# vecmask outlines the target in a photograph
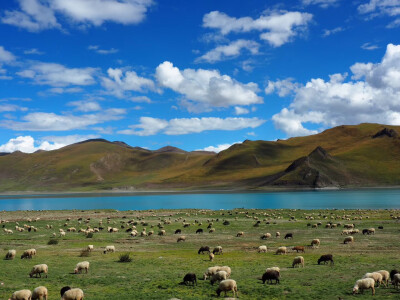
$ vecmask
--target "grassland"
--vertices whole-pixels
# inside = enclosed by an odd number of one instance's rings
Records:
[[[352,295],[351,291],[356,280],[361,278],[364,273],[384,269],[389,270],[400,267],[399,251],[400,247],[400,223],[391,216],[400,217],[400,210],[309,210],[247,210],[239,209],[228,211],[182,210],[131,211],[119,212],[111,210],[85,211],[34,211],[0,212],[0,219],[8,221],[4,227],[13,230],[13,234],[0,233],[0,253],[3,257],[9,249],[17,249],[17,257],[13,260],[0,260],[0,281],[4,283],[0,288],[0,299],[6,299],[17,289],[32,289],[43,284],[49,291],[49,299],[59,299],[59,290],[66,285],[83,289],[86,299],[212,299],[216,297],[216,285],[212,286],[209,281],[198,280],[198,285],[194,287],[179,284],[187,272],[195,272],[199,279],[208,267],[216,265],[229,265],[232,270],[231,278],[237,280],[240,299],[339,299],[373,299],[369,291],[362,295]],[[86,228],[86,223],[78,224],[78,218],[90,218],[89,226],[96,227],[102,219],[105,228],[111,226],[119,228],[119,233],[108,233],[104,230],[88,238],[82,233],[67,232],[65,238],[57,235],[58,245],[47,245],[53,232],[71,227]],[[376,235],[355,234],[355,244],[343,245],[342,226],[328,230],[324,225],[330,221],[337,223],[354,223],[358,229],[376,227]],[[286,255],[274,255],[275,250],[280,246],[309,245],[313,238],[321,239],[321,246],[317,249],[306,248],[304,255],[291,252]],[[281,283],[276,285],[263,285],[259,279],[267,267],[279,266],[281,270]],[[208,255],[198,255],[197,251],[202,244],[214,247],[221,244],[225,254],[216,256],[214,262],[208,261]],[[127,221],[132,219],[138,222],[136,226],[139,232],[146,226],[147,231],[154,230],[155,235],[147,237],[131,237],[126,231]],[[378,288],[374,299],[399,299],[400,293],[391,286]],[[28,275],[33,265],[42,263],[49,265],[48,278],[30,278]],[[89,274],[72,274],[76,263],[86,260],[90,262]],[[319,255],[332,253],[335,261],[334,266],[316,264]],[[291,268],[292,260],[297,254],[305,257],[305,268]],[[16,221],[21,226],[25,224],[37,227],[37,232],[15,232]],[[32,259],[20,259],[21,252],[29,248],[37,248],[37,255]],[[163,225],[168,235],[159,237],[157,223],[171,219],[171,224]],[[81,250],[89,244],[94,244],[94,250],[89,257],[80,257]],[[119,254],[130,253],[134,260],[129,263],[119,263]],[[186,242],[177,243],[177,236],[173,233],[178,228],[182,229],[182,234],[186,236]],[[102,254],[105,245],[115,245],[117,253]],[[207,233],[207,220],[213,220],[214,234]],[[256,250],[259,245],[268,245],[268,252],[259,254]],[[270,231],[274,238],[262,241],[259,236]],[[293,240],[284,240],[283,236],[289,232],[294,234]],[[321,222],[322,226],[311,228],[307,224]],[[183,219],[192,224],[187,229],[182,226]],[[204,228],[204,234],[194,234],[197,228]],[[237,231],[245,231],[244,237],[236,237]],[[260,226],[255,228],[255,216],[261,221]],[[281,238],[274,237],[276,231],[282,234]],[[312,216],[314,220],[305,220],[306,215]],[[223,225],[223,220],[228,220],[231,225]],[[46,224],[53,225],[53,229],[46,229]],[[107,217],[111,217],[111,224],[107,224]],[[351,220],[341,220],[345,215]],[[40,220],[28,222],[28,218]],[[378,226],[384,226],[383,230],[377,230]],[[140,221],[147,222],[144,227]],[[198,226],[195,220],[203,224]]]

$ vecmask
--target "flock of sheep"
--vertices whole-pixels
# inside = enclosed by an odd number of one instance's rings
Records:
[[[357,280],[353,288],[353,294],[369,289],[375,294],[375,286],[383,285],[387,288],[390,280],[397,290],[400,285],[400,272],[393,270],[389,273],[386,269],[374,272],[367,273],[359,280]],[[207,269],[202,276],[203,281],[209,279],[211,284],[219,283],[216,293],[219,297],[222,292],[232,292],[234,297],[238,295],[238,287],[236,281],[230,278],[232,271],[229,266],[214,266]],[[96,233],[105,230],[110,233],[116,233],[121,229],[111,226],[103,227],[103,222],[99,220],[99,226],[94,227],[90,226],[90,217],[85,220],[79,217],[78,224],[86,223],[86,227],[78,230],[74,227],[69,227],[66,231],[62,228],[58,229],[61,237],[66,236],[67,232],[80,232],[86,235]],[[144,237],[154,235],[154,230],[147,231],[145,226],[150,225],[139,216],[138,220],[123,221],[120,227],[132,237],[140,236]],[[24,300],[47,299],[48,295],[47,287],[39,286],[32,291],[28,290],[20,290],[13,293],[10,300]],[[342,244],[354,243],[354,235],[361,232],[352,224],[345,224],[329,222],[324,226],[328,228],[345,227],[341,234],[345,236]],[[304,253],[307,247],[318,248],[321,244],[320,239],[314,237],[309,245],[293,246],[294,247],[281,246],[274,250],[276,255],[286,255],[290,250]],[[82,300],[84,296],[83,290],[77,288],[63,287],[60,292],[62,300]],[[264,283],[280,283],[281,272],[279,267],[267,268],[260,279]],[[212,249],[207,246],[203,246],[198,250],[198,254],[208,253],[210,262],[214,260],[215,255],[223,255],[222,245]],[[44,264],[39,264],[34,266],[29,274],[30,277],[40,277],[48,275],[48,266]],[[164,227],[172,223],[171,218],[160,218],[157,226],[159,230],[158,235],[164,237],[167,233]],[[75,274],[84,272],[88,273],[90,264],[88,261],[78,262],[74,270]],[[197,285],[197,275],[192,272],[185,275],[182,283]],[[334,264],[333,254],[324,254],[317,261],[318,265],[329,263]],[[38,228],[34,226],[25,224],[20,228],[18,223],[15,228],[17,232],[30,231],[38,232]],[[295,256],[292,262],[292,267],[305,267],[305,260],[303,256]],[[21,259],[31,259],[38,254],[35,249],[28,249],[21,254]],[[212,235],[215,231],[214,222],[219,222],[219,219],[207,219],[207,227]],[[5,254],[5,259],[11,260],[16,257],[17,251],[12,249]],[[174,221],[182,223],[183,227],[187,229],[191,224],[181,216]],[[258,216],[251,216],[240,211],[248,218],[256,220],[254,227],[258,227],[261,222]],[[103,254],[116,252],[115,246],[109,245],[104,248]],[[267,253],[268,249],[267,245],[262,245],[257,248],[257,253]],[[374,228],[363,229],[362,234],[372,235],[376,233]],[[259,239],[267,240],[272,238],[272,233],[263,233]],[[308,222],[307,227],[316,228],[322,226],[321,222],[313,224]],[[4,234],[13,234],[12,230],[3,225]],[[176,242],[186,242],[186,236],[179,235]],[[293,239],[293,233],[287,233],[283,239]],[[245,236],[245,232],[239,231],[235,237],[240,238]],[[86,251],[90,252],[94,250],[94,245],[88,245]],[[192,224],[203,225],[199,220],[194,220]],[[306,215],[305,220],[313,220],[312,215]],[[203,229],[196,229],[196,234],[203,234]],[[136,225],[142,225],[143,227],[139,234]],[[276,231],[275,238],[279,240],[281,233]],[[46,225],[46,229],[53,230],[53,225]],[[177,229],[174,234],[181,234],[183,230]],[[111,224],[111,217],[107,217],[107,223]],[[343,219],[348,221],[350,216],[345,215]],[[292,216],[288,221],[297,221]],[[229,221],[224,220],[224,225],[229,225]],[[68,223],[64,223],[64,227],[68,227]],[[36,220],[27,220],[31,223]],[[0,221],[0,223],[8,223],[5,221]],[[53,232],[52,237],[57,236]],[[67,222],[72,220],[68,217]],[[268,223],[267,218],[263,220]]]

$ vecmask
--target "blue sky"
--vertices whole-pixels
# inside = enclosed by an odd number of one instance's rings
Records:
[[[370,122],[400,125],[400,0],[363,0],[357,1],[325,0],[270,1],[248,0],[168,0],[12,0],[0,2],[0,152],[50,150],[90,138],[104,138],[112,141],[121,140],[131,145],[155,149],[171,144],[186,150],[206,149],[218,151],[246,139],[273,140],[316,133],[336,125]]]

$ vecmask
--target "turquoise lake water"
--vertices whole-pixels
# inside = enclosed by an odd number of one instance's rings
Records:
[[[0,210],[12,211],[19,210],[47,210],[78,209],[82,210],[95,209],[137,210],[160,209],[180,209],[187,208],[210,209],[216,210],[221,209],[246,208],[271,209],[285,208],[298,209],[334,209],[386,209],[393,208],[400,209],[400,189],[367,189],[363,190],[340,190],[318,191],[277,192],[253,193],[217,193],[195,194],[171,194],[143,195],[121,194],[91,194],[79,195],[75,194],[51,195],[0,196]]]

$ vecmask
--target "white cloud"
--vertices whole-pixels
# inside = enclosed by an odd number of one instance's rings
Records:
[[[216,146],[209,146],[202,149],[195,150],[198,151],[207,151],[214,152],[218,153],[229,148],[230,147],[235,144],[241,144],[241,142],[233,142],[235,143],[227,144],[229,143],[224,144],[220,144]]]
[[[326,8],[330,6],[337,5],[340,0],[302,0],[303,5],[317,5],[323,8]]]
[[[318,78],[311,80],[297,89],[293,102],[272,118],[276,127],[284,131],[290,136],[303,135],[316,132],[316,129],[307,129],[305,124],[310,123],[324,127],[345,124],[356,124],[364,122],[369,122],[396,125],[400,125],[400,46],[389,44],[381,63],[357,63],[350,67],[353,74],[351,80],[347,80],[346,74],[332,74],[329,81]]]
[[[0,113],[7,112],[22,111],[26,111],[29,110],[25,107],[22,107],[17,105],[11,104],[0,104]]]
[[[26,153],[31,153],[35,152],[39,150],[47,150],[45,151],[55,150],[77,142],[83,141],[89,139],[98,138],[98,135],[88,135],[84,136],[80,135],[72,135],[68,136],[46,137],[40,140],[36,140],[31,136],[20,136],[16,138],[10,140],[6,143],[0,146],[0,152],[6,152],[10,153],[16,151],[20,151]]]
[[[119,52],[119,50],[114,48],[108,49],[109,50],[102,49],[97,45],[92,45],[88,47],[88,49],[93,51],[99,54],[105,55],[109,54],[113,54]]]
[[[396,17],[400,15],[400,0],[371,0],[367,3],[365,3],[358,6],[358,11],[360,14],[367,15],[367,20],[377,16],[383,16]],[[393,21],[387,25],[387,28],[394,28],[400,26],[400,18],[398,18]]]
[[[45,54],[44,52],[37,50],[39,49],[33,48],[31,49],[26,50],[25,49],[24,54],[31,55],[41,55]]]
[[[308,13],[281,11],[267,11],[257,19],[254,19],[250,17],[243,17],[239,18],[231,17],[224,13],[217,11],[213,11],[203,16],[203,27],[215,29],[219,30],[222,35],[226,35],[232,32],[239,32],[262,31],[260,38],[266,41],[273,47],[278,47],[290,41],[294,37],[306,29],[309,23],[312,19],[312,15]]]
[[[102,85],[106,88],[108,92],[116,96],[121,98],[125,96],[125,92],[128,91],[145,92],[143,91],[150,90],[154,91],[156,90],[154,82],[150,79],[138,76],[135,71],[128,71],[124,72],[122,69],[118,69],[109,68],[107,71],[108,77],[102,77]]]
[[[25,115],[22,119],[23,121],[18,121],[6,120],[0,121],[0,127],[8,128],[17,131],[21,130],[30,131],[65,131],[77,129],[86,129],[88,126],[121,119],[126,112],[124,109],[108,109],[98,113],[81,115],[78,116],[74,115],[60,115],[53,113],[36,112]]]
[[[0,65],[1,67],[1,63],[9,63],[15,61],[16,57],[10,52],[6,50],[5,49],[3,46],[0,46]]]
[[[241,53],[242,49],[246,49],[253,55],[258,53],[260,45],[257,42],[249,40],[240,39],[227,44],[229,45],[224,45],[218,46],[195,60],[198,62],[206,61],[204,62],[214,63],[226,59],[237,57]]]
[[[104,22],[113,22],[127,25],[140,23],[145,18],[148,8],[153,4],[152,0],[53,0],[18,0],[20,8],[20,10],[6,11],[1,19],[3,23],[26,29],[32,32],[36,32],[47,29],[56,28],[61,29],[61,26],[57,19],[60,14],[65,20],[70,20],[72,24],[101,26]]]
[[[235,109],[235,113],[236,115],[247,114],[249,113],[249,110],[245,108],[237,106],[235,106],[234,109]]]
[[[92,68],[68,68],[60,64],[54,63],[49,63],[37,62],[32,64],[29,68],[19,72],[17,74],[22,77],[32,79],[36,84],[43,85],[49,85],[55,87],[63,87],[71,85],[78,85],[83,86],[95,84],[94,75],[98,69]]]
[[[325,37],[341,32],[345,30],[345,28],[341,27],[337,27],[330,30],[326,29],[325,28],[323,33],[322,36]]]
[[[144,103],[150,103],[152,102],[150,98],[146,96],[134,96],[136,97],[131,97],[129,100],[133,102]]]
[[[97,111],[101,110],[101,106],[96,102],[94,101],[73,101],[66,104],[69,106],[74,106],[76,111],[86,112],[90,112]]]
[[[54,87],[56,88],[51,88],[48,90],[47,91],[52,94],[57,94],[74,93],[78,93],[83,92],[83,89],[78,87],[64,88],[58,87]]]
[[[167,120],[149,117],[140,117],[140,124],[128,126],[130,127],[130,129],[119,131],[120,134],[125,134],[143,136],[156,135],[154,134],[162,133],[168,135],[180,135],[194,133],[198,133],[210,130],[226,130],[230,131],[234,130],[238,130],[246,128],[255,128],[263,124],[266,121],[256,118],[225,118],[225,119],[213,117],[195,118],[184,118]]]
[[[287,78],[283,80],[269,81],[268,80],[268,84],[266,88],[265,87],[265,92],[267,95],[271,94],[275,92],[281,97],[285,97],[297,91],[297,89],[301,86],[297,83],[295,83],[293,78]]]
[[[170,62],[165,61],[156,68],[156,77],[159,84],[163,87],[169,88],[185,96],[187,100],[197,102],[206,108],[209,107],[226,107],[236,105],[241,105],[258,104],[263,102],[262,98],[257,95],[258,90],[258,85],[252,82],[245,84],[239,82],[226,75],[221,75],[218,70],[190,69],[180,70]]]
[[[361,47],[362,49],[367,50],[375,50],[379,48],[379,46],[371,44],[372,43],[364,43]]]

